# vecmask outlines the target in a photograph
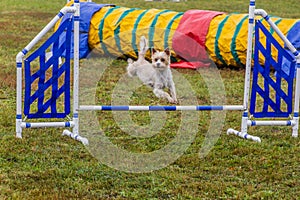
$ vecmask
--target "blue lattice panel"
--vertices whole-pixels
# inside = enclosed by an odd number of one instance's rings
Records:
[[[287,117],[292,113],[293,91],[293,86],[296,62],[292,56],[278,43],[267,29],[263,25],[260,21],[256,21],[255,30],[254,62],[252,89],[250,108],[250,113],[256,118],[262,118],[267,117],[276,118]],[[271,52],[275,53],[276,57],[272,56]],[[262,64],[261,60],[264,60]]]
[[[65,118],[70,112],[70,57],[71,43],[72,19],[72,18],[63,22],[55,33],[43,44],[29,56],[24,60],[25,70],[25,85],[24,108],[24,115],[28,118]],[[51,57],[46,56],[46,52],[51,50]],[[59,37],[63,36],[67,39],[60,41]],[[64,55],[64,59],[60,60],[62,55]]]

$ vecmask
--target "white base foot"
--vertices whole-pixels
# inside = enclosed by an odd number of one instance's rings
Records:
[[[64,130],[62,134],[64,137],[65,135],[70,137],[78,141],[82,142],[82,144],[87,145],[89,144],[88,139],[80,136],[81,135],[75,134],[74,134],[68,130]]]
[[[22,139],[22,133],[16,133],[16,138]]]
[[[297,138],[298,136],[298,134],[292,134],[292,137]]]
[[[292,137],[297,138],[298,136],[298,129],[293,129],[292,133]]]
[[[261,140],[259,137],[250,135],[249,134],[240,132],[236,130],[230,128],[230,129],[227,130],[227,135],[233,134],[242,138],[255,141],[255,142],[259,142],[260,144]]]

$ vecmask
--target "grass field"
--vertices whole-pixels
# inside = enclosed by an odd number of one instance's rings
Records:
[[[1,0],[0,13],[0,146],[0,199],[300,199],[300,140],[291,137],[291,129],[286,127],[260,127],[250,128],[250,133],[261,137],[263,143],[256,143],[225,135],[226,131],[230,127],[239,129],[241,112],[226,112],[225,124],[220,135],[216,139],[212,138],[213,146],[206,156],[198,157],[206,138],[211,136],[206,134],[209,129],[209,117],[221,114],[217,112],[205,112],[197,114],[197,121],[193,121],[196,131],[192,142],[180,157],[170,164],[158,170],[146,173],[130,173],[115,169],[102,162],[85,147],[80,143],[66,137],[61,137],[62,129],[50,129],[24,130],[22,141],[15,138],[15,110],[16,94],[15,57],[64,5],[65,0],[13,0],[7,1]],[[124,134],[115,121],[111,113],[97,114],[103,131],[115,145],[123,149],[137,153],[146,153],[161,149],[176,137],[176,133],[181,122],[183,113],[168,113],[164,116],[166,121],[161,132],[150,138],[139,138]],[[158,2],[112,0],[108,2],[100,0],[94,0],[98,3],[110,3],[129,7],[152,8],[163,8],[179,11],[184,11],[190,9],[205,9],[229,12],[247,12],[249,2],[245,0],[212,1],[204,0],[190,0],[186,2],[174,3],[166,1]],[[223,68],[217,71],[222,78],[224,84],[226,96],[226,104],[242,104],[244,69],[234,70]],[[125,72],[126,62],[117,60],[112,62],[109,68],[105,71],[99,84],[100,89],[97,93],[98,103],[109,104],[112,99],[112,91],[116,83]],[[299,0],[257,0],[257,7],[267,10],[269,14],[287,18],[300,18],[300,7]],[[196,71],[180,69],[175,71],[189,81],[195,93],[196,99],[199,104],[207,104],[211,102],[207,96],[208,91],[203,76],[210,76],[212,72],[206,69]],[[137,90],[131,100],[131,104],[148,105],[165,104],[165,101],[156,99],[147,88],[143,87]],[[135,115],[130,113],[134,122],[140,125],[146,125],[150,123],[150,114],[143,112],[139,112]]]

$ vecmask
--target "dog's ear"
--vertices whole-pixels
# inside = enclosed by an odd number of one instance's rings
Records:
[[[170,51],[168,46],[164,51],[169,57],[170,55]]]
[[[152,55],[156,53],[158,51],[156,49],[152,47],[151,49],[151,53]]]

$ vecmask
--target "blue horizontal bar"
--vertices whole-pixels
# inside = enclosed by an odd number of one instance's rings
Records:
[[[197,106],[197,110],[223,110],[223,106]]]
[[[233,110],[240,111],[244,110],[242,105],[185,105],[171,106],[167,105],[163,106],[155,105],[151,106],[147,105],[117,105],[98,105],[100,106],[94,105],[83,105],[78,108],[78,110],[93,111],[101,111],[99,110],[106,111],[211,111],[215,110],[216,111],[229,110]]]
[[[101,109],[103,111],[126,111],[131,110],[130,106],[111,106],[105,105],[107,106],[102,106]],[[175,111],[177,110],[177,106],[148,106],[148,109],[145,110],[154,111]],[[224,110],[224,107],[222,106],[196,106],[196,110],[199,111],[203,111],[220,110]],[[135,110],[137,109],[132,109]]]
[[[149,106],[149,110],[152,111],[176,111],[176,106]]]
[[[125,111],[129,110],[129,106],[102,106],[102,110],[105,111],[115,111],[113,110]]]

